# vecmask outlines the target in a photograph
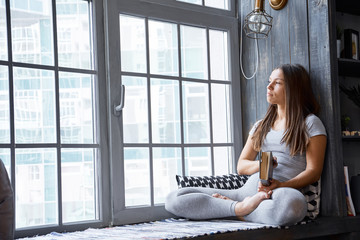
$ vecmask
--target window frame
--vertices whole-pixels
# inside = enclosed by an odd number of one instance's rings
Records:
[[[230,90],[232,93],[230,103],[232,111],[231,119],[233,147],[233,169],[236,170],[236,157],[240,155],[243,143],[241,138],[242,134],[240,83],[239,61],[238,20],[236,14],[226,10],[222,10],[186,3],[172,1],[154,0],[124,0],[120,1],[112,0],[105,1],[106,25],[107,58],[106,56],[107,66],[117,65],[116,71],[109,67],[108,80],[110,90],[109,104],[111,109],[113,104],[119,101],[119,80],[122,75],[121,67],[116,62],[121,62],[118,56],[114,57],[115,53],[109,49],[120,49],[120,45],[110,38],[119,38],[119,14],[128,15],[143,18],[147,20],[156,20],[173,23],[181,25],[186,25],[206,28],[208,32],[210,29],[219,30],[223,30],[228,29],[229,65],[229,79],[231,79],[231,85]],[[110,143],[120,143],[121,147],[110,146],[110,156],[112,164],[112,169],[117,169],[116,173],[112,173],[112,194],[117,201],[114,201],[113,223],[116,225],[156,220],[172,216],[164,208],[163,204],[154,204],[152,198],[150,206],[141,206],[125,207],[125,187],[122,180],[124,175],[124,164],[115,160],[120,156],[124,156],[123,147],[146,147],[150,146],[149,156],[150,166],[152,165],[152,153],[151,148],[159,145],[153,143],[139,144],[135,144],[123,143],[122,132],[122,120],[114,116],[110,112],[109,119],[110,132],[121,132],[121,134],[115,134],[110,136]],[[181,148],[189,146],[219,146],[215,143],[211,142],[210,144],[187,144],[185,143],[170,145],[175,147],[180,146]],[[196,82],[217,83],[222,81],[210,80],[195,80]],[[144,76],[141,74],[124,72],[132,76]],[[153,180],[153,173],[150,168],[150,182]],[[153,196],[153,183],[150,183],[151,192],[150,195]],[[148,79],[152,74],[146,72]],[[116,87],[110,87],[110,82]],[[233,7],[236,1],[232,1]],[[180,76],[179,79],[185,79]],[[167,144],[158,144],[164,146]],[[116,175],[122,176],[117,178]],[[214,172],[213,165],[212,172]]]
[[[53,231],[64,232],[84,230],[90,227],[102,227],[111,226],[115,217],[112,211],[114,206],[113,191],[116,184],[112,183],[111,160],[113,156],[110,134],[110,118],[112,111],[108,78],[108,50],[106,46],[108,42],[106,34],[110,34],[103,25],[108,23],[108,15],[107,8],[109,0],[83,0],[92,2],[93,41],[94,47],[94,70],[76,70],[58,66],[57,38],[56,25],[56,0],[51,1],[52,6],[54,55],[54,66],[49,66],[38,64],[14,63],[12,59],[12,50],[10,12],[10,0],[5,0],[6,9],[8,58],[6,61],[0,60],[1,65],[8,67],[9,71],[9,92],[12,93],[13,76],[12,67],[15,66],[49,70],[54,70],[57,85],[59,80],[59,71],[64,70],[76,73],[96,73],[95,96],[95,103],[98,110],[97,117],[96,133],[100,143],[93,146],[98,148],[99,157],[96,164],[100,168],[96,176],[98,183],[98,198],[99,220],[70,223],[55,225],[49,225],[19,229],[15,231],[15,238],[46,234]],[[242,129],[239,60],[239,52],[237,8],[237,1],[230,0],[230,10],[224,10],[181,2],[174,0],[119,0],[124,4],[123,13],[134,14],[133,10],[137,9],[140,16],[147,13],[146,7],[138,8],[139,3],[169,8],[171,12],[162,12],[164,21],[171,21],[186,25],[187,19],[191,22],[196,22],[208,24],[214,16],[224,20],[217,22],[219,29],[230,28],[234,34],[228,36],[229,49],[235,49],[228,53],[232,63],[229,65],[232,82],[232,91],[231,109],[233,110],[232,121],[234,143],[233,150],[234,158],[239,155],[242,148]],[[121,216],[124,220],[116,224],[145,221],[142,215],[150,216],[150,220],[169,216],[162,205],[149,208],[125,209]],[[11,182],[14,189],[15,186],[15,147],[33,147],[33,144],[15,144],[14,134],[14,108],[10,107],[11,144],[0,144],[0,148],[9,148],[11,153]],[[61,192],[61,177],[60,170],[58,166],[58,192]],[[56,143],[58,159],[58,165],[61,161],[60,157],[61,146]],[[56,105],[57,113],[59,115],[59,96],[57,95]],[[9,95],[10,106],[14,104],[13,95]],[[130,221],[126,219],[134,214],[137,216]],[[57,117],[57,129],[59,129],[59,117]],[[49,144],[38,144],[38,146],[49,146]],[[61,194],[58,194],[58,201],[61,201]],[[67,147],[74,147],[73,143]],[[236,166],[236,159],[234,159],[234,166]],[[55,90],[58,94],[58,85]],[[157,16],[151,19],[157,20]],[[60,138],[59,132],[56,138]],[[81,147],[77,143],[75,147]],[[61,208],[57,211],[61,214]],[[106,98],[99,96],[108,96]],[[175,12],[174,16],[170,15]]]
[[[5,0],[6,16],[8,60],[0,60],[0,64],[7,67],[9,72],[10,133],[10,144],[0,144],[0,148],[5,148],[10,149],[11,161],[10,177],[15,196],[15,149],[29,148],[48,147],[56,148],[57,160],[57,180],[58,224],[44,225],[15,229],[15,238],[27,237],[37,235],[43,235],[54,231],[61,232],[68,231],[66,232],[84,230],[90,227],[97,228],[109,226],[111,222],[110,195],[110,179],[105,176],[109,176],[109,160],[108,145],[106,100],[99,97],[106,95],[106,89],[105,84],[101,83],[101,79],[105,79],[105,55],[103,27],[103,0],[83,0],[89,3],[90,21],[92,25],[91,33],[93,49],[93,68],[91,69],[60,67],[58,63],[57,25],[56,6],[56,0],[51,0],[52,11],[53,37],[53,57],[54,61],[53,65],[33,64],[29,63],[13,62],[12,53],[12,43],[11,20],[10,0]],[[50,70],[54,72],[55,78],[56,139],[56,143],[24,144],[15,144],[14,127],[13,67],[23,67],[42,70]],[[75,148],[96,148],[98,154],[94,156],[94,163],[97,168],[94,175],[95,185],[95,193],[97,208],[97,220],[62,223],[62,208],[60,202],[62,202],[61,187],[61,149]],[[62,144],[60,141],[60,119],[59,73],[62,71],[73,73],[94,74],[94,110],[96,115],[94,125],[97,142],[90,144]]]

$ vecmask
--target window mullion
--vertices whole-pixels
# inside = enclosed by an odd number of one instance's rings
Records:
[[[208,78],[208,94],[209,114],[209,123],[210,143],[210,150],[211,172],[213,176],[215,173],[214,155],[213,138],[213,133],[212,128],[213,130],[212,123],[212,108],[211,81],[211,75],[210,50],[210,37],[209,28],[206,28],[206,32],[207,50],[207,58]]]
[[[10,107],[9,105],[10,117],[10,147],[11,145],[10,152],[10,163],[11,175],[10,173],[11,183],[13,188],[14,194],[16,191],[15,180],[15,132],[14,119],[15,121],[14,112],[14,96],[13,79],[12,48],[12,42],[11,21],[10,0],[5,0],[6,13],[7,29],[8,43],[7,41],[8,55],[8,68],[9,90],[9,101]]]
[[[154,183],[153,176],[154,178],[153,163],[153,158],[152,137],[152,128],[151,107],[151,92],[150,71],[150,56],[149,35],[149,19],[145,17],[145,32],[146,52],[146,56],[147,80],[147,94],[148,102],[147,100],[148,106],[147,105],[148,111],[148,137],[149,143],[148,147],[149,151],[149,174],[150,180],[149,178],[150,184],[150,205],[153,206],[154,204]]]
[[[182,76],[182,71],[181,52],[181,37],[180,24],[177,24],[177,28],[178,46],[178,58],[179,78],[179,95],[180,115],[180,133],[181,141],[181,164],[182,170],[181,168],[182,175],[185,175],[186,171],[185,164],[185,158],[184,139],[184,132],[183,113],[183,105]]]
[[[55,107],[56,129],[56,142],[57,148],[56,146],[57,162],[57,184],[58,188],[57,190],[58,212],[58,222],[59,226],[63,226],[62,205],[62,193],[61,188],[62,190],[61,171],[61,150],[60,146],[61,144],[60,121],[60,102],[59,97],[60,99],[59,88],[59,70],[58,55],[57,32],[57,25],[56,4],[56,0],[52,0],[52,9],[53,27],[54,61],[54,66],[55,88]]]

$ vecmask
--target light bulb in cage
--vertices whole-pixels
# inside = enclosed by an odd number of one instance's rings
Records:
[[[265,38],[267,37],[272,27],[272,17],[265,12],[264,7],[264,0],[256,0],[255,3],[255,7],[253,11],[248,14],[245,18],[244,23],[244,29],[245,33],[248,37],[256,39]]]

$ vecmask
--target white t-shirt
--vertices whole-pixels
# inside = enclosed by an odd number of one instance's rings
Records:
[[[286,143],[280,143],[284,133],[284,130],[276,131],[272,129],[267,135],[264,141],[262,146],[261,151],[266,152],[272,151],[273,156],[277,157],[278,166],[274,170],[273,174],[273,178],[283,182],[293,178],[306,169],[306,154],[297,154],[291,157],[290,154],[290,147],[286,147]],[[326,135],[326,131],[324,126],[320,119],[313,114],[309,114],[306,119],[306,124],[308,129],[308,133],[310,138],[314,136],[321,135]],[[252,136],[257,126],[261,120],[257,121],[249,132]]]

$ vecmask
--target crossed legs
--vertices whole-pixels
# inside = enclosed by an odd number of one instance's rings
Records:
[[[283,188],[275,189],[272,194],[271,199],[269,199],[269,194],[262,192],[257,192],[258,182],[258,175],[254,174],[248,180],[244,186],[239,189],[233,190],[229,190],[206,188],[184,188],[171,192],[168,196],[164,207],[170,212],[178,216],[193,219],[206,219],[230,217],[234,216],[247,221],[277,225],[290,225],[302,220],[306,214],[307,208],[306,200],[302,193],[292,188]]]

